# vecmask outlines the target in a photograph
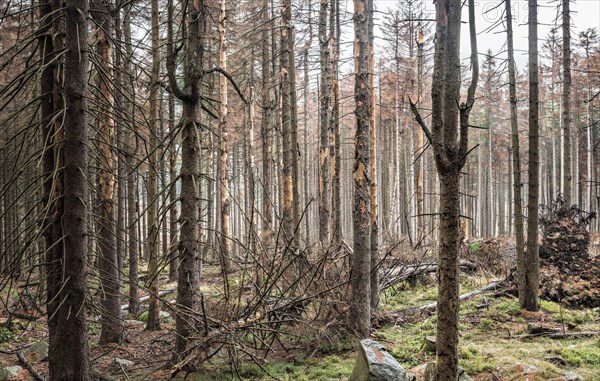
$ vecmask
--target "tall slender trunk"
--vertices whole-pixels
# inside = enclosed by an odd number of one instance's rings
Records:
[[[70,80],[65,82],[64,95],[66,110],[63,127],[64,135],[64,146],[60,153],[63,158],[57,160],[64,165],[63,175],[64,187],[62,194],[63,202],[57,212],[57,219],[61,220],[62,231],[55,237],[63,237],[63,250],[59,259],[51,265],[51,270],[60,273],[61,284],[57,288],[51,287],[58,293],[48,296],[57,300],[57,308],[48,319],[56,319],[54,336],[50,338],[49,348],[50,370],[49,380],[77,379],[85,381],[92,379],[86,324],[86,312],[85,295],[87,290],[86,279],[86,262],[88,258],[86,197],[87,189],[86,171],[88,166],[87,84],[88,52],[79,41],[87,41],[88,35],[87,19],[89,10],[87,0],[67,0],[64,8],[65,36],[79,36],[79,39],[65,38],[64,77]]]
[[[330,162],[330,155],[329,151],[331,143],[330,126],[330,61],[330,43],[327,31],[327,22],[328,0],[320,0],[319,23],[320,77],[319,105],[320,109],[319,114],[320,136],[319,175],[319,240],[323,248],[329,246],[330,234],[329,229],[330,225],[331,207],[331,185]]]
[[[291,0],[283,0],[281,3],[281,22],[280,47],[282,52],[280,56],[281,74],[281,99],[282,103],[281,107],[282,127],[283,163],[282,167],[283,185],[283,231],[285,240],[294,240],[297,213],[295,213],[295,204],[298,200],[294,200],[294,182],[294,168],[297,161],[296,145],[294,143],[294,131],[296,127],[295,123],[295,76],[293,76],[294,68],[295,64],[293,60],[293,44],[292,7]]]
[[[220,129],[220,175],[219,173],[220,185],[221,235],[219,239],[222,270],[226,273],[232,272],[231,255],[230,209],[228,169],[228,146],[229,134],[227,122],[228,116],[228,89],[227,78],[219,76],[220,100],[220,121],[219,125]],[[226,18],[225,5],[225,0],[220,0],[219,33],[219,65],[223,70],[227,70],[226,35],[226,29],[225,22]]]
[[[538,233],[539,213],[539,98],[538,61],[537,0],[528,0],[529,54],[529,134],[528,205],[527,236],[527,250],[525,256],[525,288],[524,307],[529,311],[536,311],[540,308],[538,304],[539,272]]]
[[[377,310],[379,303],[379,238],[378,215],[378,172],[377,168],[378,164],[377,153],[377,127],[375,121],[375,97],[374,78],[375,74],[374,55],[374,14],[373,1],[368,1],[366,11],[368,14],[368,79],[369,103],[369,130],[370,134],[369,147],[371,156],[370,161],[370,205],[371,209],[370,254],[370,305],[372,310]]]
[[[359,337],[368,337],[370,330],[370,307],[371,283],[370,279],[371,267],[371,213],[370,184],[371,178],[369,173],[371,157],[369,143],[370,114],[369,73],[369,16],[371,18],[372,0],[354,0],[354,27],[355,31],[354,42],[355,81],[354,88],[356,125],[355,146],[353,222],[354,232],[353,256],[351,266],[351,281],[350,326]]]
[[[562,110],[562,123],[564,139],[564,159],[562,163],[563,167],[564,187],[564,196],[566,204],[570,205],[572,201],[572,182],[571,127],[572,118],[571,113],[571,58],[570,35],[570,0],[562,0],[562,50],[563,72]]]
[[[115,133],[113,84],[112,77],[113,69],[112,34],[114,27],[111,15],[113,5],[106,0],[98,4],[92,15],[96,23],[96,49],[98,56],[98,92],[103,110],[98,116],[98,142],[100,153],[99,157],[98,184],[99,217],[98,226],[98,245],[100,252],[98,263],[99,276],[103,291],[102,295],[101,328],[100,343],[120,343],[123,339],[123,323],[120,317],[120,298],[116,246],[116,230],[114,205],[115,187],[115,161],[112,149]]]
[[[339,80],[340,34],[341,36],[340,17],[339,0],[331,0],[330,21],[330,34],[332,50],[331,60],[332,72],[332,100],[331,121],[334,137],[334,164],[332,186],[332,198],[333,220],[332,224],[333,242],[338,248],[343,239],[342,222],[341,175],[341,155],[340,109]]]
[[[176,202],[177,198],[177,150],[176,146],[177,142],[177,133],[175,129],[175,98],[172,92],[169,92],[168,98],[169,106],[169,134],[171,134],[171,139],[172,145],[169,154],[169,177],[170,181],[169,196],[170,205],[169,210],[170,238],[169,253],[169,281],[175,281],[178,277],[179,259],[177,247],[178,237],[178,211]]]
[[[434,157],[440,181],[440,203],[439,260],[438,315],[436,353],[436,381],[456,381],[458,374],[458,340],[459,286],[458,255],[461,242],[460,223],[460,173],[467,160],[468,148],[469,115],[474,102],[479,74],[476,37],[474,0],[469,0],[469,17],[472,73],[465,103],[457,105],[457,101],[460,97],[460,86],[461,80],[459,52],[460,48],[461,0],[441,0],[436,3],[436,39],[432,88],[432,127],[431,132],[421,118],[415,105],[411,106],[433,147]]]
[[[138,247],[138,230],[139,224],[137,208],[137,200],[136,163],[137,141],[134,130],[135,122],[135,106],[134,79],[131,62],[133,58],[133,51],[131,41],[131,5],[127,5],[124,10],[123,29],[126,50],[125,73],[127,75],[126,86],[126,97],[124,106],[129,116],[127,120],[128,126],[128,131],[126,135],[127,147],[126,159],[127,169],[127,189],[128,239],[128,252],[129,270],[128,274],[129,296],[129,313],[133,316],[137,316],[139,312],[138,279],[138,258],[139,254]]]
[[[176,338],[173,361],[177,362],[190,355],[189,341],[195,330],[195,321],[190,315],[196,311],[198,303],[196,295],[199,285],[198,258],[198,225],[199,221],[198,208],[199,197],[198,186],[200,178],[198,157],[199,153],[198,116],[200,105],[200,90],[203,56],[202,35],[205,29],[205,6],[202,0],[195,2],[182,22],[186,24],[189,33],[186,37],[184,64],[184,88],[182,89],[176,79],[177,53],[174,49],[173,34],[173,0],[169,0],[167,7],[168,15],[167,40],[167,70],[171,89],[174,95],[183,102],[182,117],[181,169],[180,173],[181,183],[181,201],[179,252],[180,263],[177,290]]]
[[[148,278],[150,296],[148,316],[146,327],[147,330],[155,330],[160,328],[160,322],[159,318],[160,308],[158,299],[159,285],[159,269],[158,265],[159,245],[159,225],[158,208],[159,204],[158,189],[158,160],[157,156],[158,146],[157,136],[159,128],[159,103],[158,95],[160,88],[159,78],[160,62],[159,39],[159,29],[158,0],[152,0],[151,5],[151,30],[152,52],[152,64],[150,82],[150,97],[149,101],[150,105],[149,147],[150,151],[148,157],[149,171],[148,180],[148,206],[149,246],[149,258],[147,280]]]
[[[265,0],[263,5],[262,14],[263,27],[261,32],[261,36],[263,41],[261,55],[261,77],[262,82],[261,97],[262,104],[261,127],[262,149],[262,213],[263,227],[262,232],[263,244],[266,244],[271,239],[273,228],[273,221],[272,204],[274,203],[273,196],[271,192],[271,163],[272,159],[271,155],[272,137],[271,93],[270,84],[271,79],[269,45],[266,41],[269,41],[269,0]]]

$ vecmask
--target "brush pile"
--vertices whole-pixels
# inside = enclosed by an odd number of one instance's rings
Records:
[[[600,258],[591,256],[589,252],[590,236],[588,228],[590,220],[596,217],[596,213],[583,211],[575,205],[567,207],[560,196],[551,206],[543,206],[540,221],[542,235],[539,252],[540,256],[540,281],[542,296],[574,308],[597,307],[600,303]]]

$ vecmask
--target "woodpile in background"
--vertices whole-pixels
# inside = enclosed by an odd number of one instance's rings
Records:
[[[540,263],[541,269],[540,280],[542,296],[551,300],[559,302],[571,307],[581,308],[586,307],[597,307],[600,303],[600,258],[591,256],[589,252],[590,236],[588,227],[590,220],[596,217],[596,212],[586,212],[575,206],[566,206],[559,198],[552,206],[542,208],[542,214],[540,220],[541,234],[540,251]]]

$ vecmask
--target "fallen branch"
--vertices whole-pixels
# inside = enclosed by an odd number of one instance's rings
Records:
[[[569,332],[565,333],[548,331],[549,332],[544,332],[532,334],[527,334],[511,336],[506,336],[503,338],[512,339],[517,339],[521,340],[532,339],[542,337],[546,337],[554,339],[577,338],[591,337],[600,336],[600,331],[576,332]]]
[[[30,373],[34,380],[41,381],[46,381],[33,367],[26,359],[22,351],[17,351],[16,354],[22,366]]]
[[[438,267],[437,263],[424,263],[422,264],[412,265],[404,267],[405,266],[399,266],[398,268],[388,272],[382,270],[382,280],[380,288],[380,292],[411,277],[437,272]],[[476,270],[477,266],[473,263],[462,259],[459,263],[459,270],[465,272],[470,272]]]
[[[437,307],[437,301],[432,303],[416,307],[412,307],[396,311],[391,312],[388,316],[396,316],[407,313],[412,312],[418,314],[428,313],[432,313]],[[464,301],[482,293],[495,290],[502,286],[505,282],[506,279],[501,281],[495,281],[490,283],[484,287],[473,291],[468,292],[459,296],[459,301]]]
[[[158,296],[160,297],[171,294],[175,292],[175,289],[168,289],[160,291]],[[139,303],[142,303],[148,301],[150,297],[150,295],[147,295],[140,298],[139,299]],[[125,304],[121,306],[121,310],[128,310],[129,308],[129,304]]]

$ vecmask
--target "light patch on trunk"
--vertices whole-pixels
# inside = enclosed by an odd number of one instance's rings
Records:
[[[359,161],[355,172],[354,175],[356,181],[363,181],[365,178],[364,172],[365,170],[365,166],[363,162]]]
[[[291,175],[287,175],[283,177],[284,187],[283,192],[284,190],[284,209],[287,210],[291,210],[292,206],[292,177]]]

